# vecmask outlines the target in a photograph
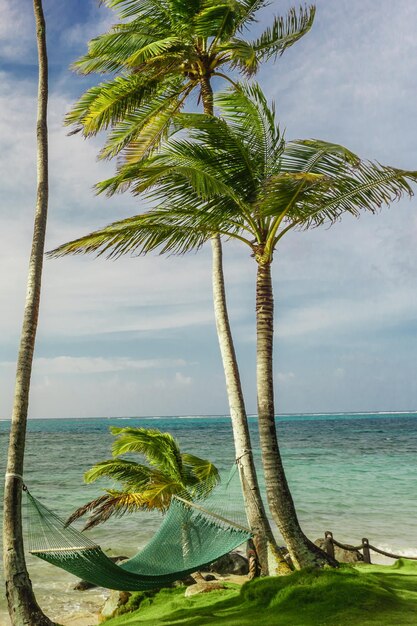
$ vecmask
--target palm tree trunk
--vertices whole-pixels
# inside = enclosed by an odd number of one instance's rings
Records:
[[[211,238],[213,263],[212,274],[214,307],[217,331],[225,375],[235,449],[235,455],[238,460],[246,513],[249,525],[254,534],[256,548],[262,572],[265,576],[268,572],[267,544],[269,543],[277,563],[279,573],[287,573],[291,571],[276,543],[265,510],[261,495],[254,463],[247,417],[236,356],[229,322],[225,289],[222,259],[222,249],[220,236]]]
[[[214,308],[217,332],[225,376],[234,442],[236,459],[238,459],[246,513],[249,525],[254,534],[255,543],[262,574],[268,575],[268,543],[276,560],[279,573],[289,573],[290,569],[274,538],[265,510],[261,495],[252,453],[249,430],[240,377],[229,321],[225,289],[222,256],[222,248],[220,236],[216,235],[211,239],[213,264],[212,269],[212,277]],[[201,95],[204,111],[208,115],[214,115],[213,94],[209,75],[201,78]]]
[[[37,139],[38,186],[33,239],[29,267],[25,308],[17,365],[14,401],[10,435],[4,497],[4,531],[3,535],[4,555],[4,575],[6,583],[6,594],[10,616],[13,626],[54,626],[52,622],[45,616],[36,601],[26,567],[23,544],[22,529],[21,501],[29,391],[39,307],[43,256],[47,214],[48,186],[47,120],[46,122],[48,92],[45,26],[41,0],[34,0],[34,8],[36,23],[39,64]]]
[[[310,541],[301,530],[285,474],[279,448],[275,420],[273,378],[273,336],[274,308],[271,275],[271,266],[269,262],[258,262],[256,293],[257,345],[257,386],[259,431],[268,502],[271,513],[284,539],[294,565],[297,569],[307,566],[318,566],[336,563]]]

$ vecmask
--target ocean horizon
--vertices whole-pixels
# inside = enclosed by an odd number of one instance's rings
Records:
[[[229,414],[220,413],[222,414],[179,414],[173,415],[169,414],[163,415],[137,415],[105,416],[100,415],[92,416],[86,416],[48,417],[32,416],[28,417],[28,421],[37,420],[64,420],[68,419],[73,420],[87,420],[104,419],[111,420],[136,419],[143,420],[152,419],[156,420],[161,419],[196,419],[225,418],[230,418]],[[366,416],[417,415],[417,410],[414,409],[410,410],[398,410],[362,411],[316,412],[297,412],[279,413],[275,415],[276,419],[284,418],[323,417],[329,417],[350,416],[355,417]],[[0,422],[10,422],[12,417],[0,417]],[[248,413],[246,417],[256,419],[257,413]]]

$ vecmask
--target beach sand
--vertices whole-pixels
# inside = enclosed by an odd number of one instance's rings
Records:
[[[35,590],[36,595],[40,605],[45,614],[51,619],[63,626],[96,626],[99,622],[98,615],[105,602],[109,592],[103,589],[96,589],[80,592],[63,588],[60,594],[55,587],[52,593],[43,595]],[[11,623],[5,606],[0,612],[0,626],[10,626]]]
[[[58,622],[62,626],[95,626],[99,624],[99,612],[103,605],[103,601],[95,607],[91,605],[90,601],[87,608],[82,607],[83,603],[81,600],[78,610],[73,613],[67,613],[63,618],[60,614],[59,610],[51,610],[47,612],[49,618]],[[0,615],[0,626],[10,626],[11,623],[8,614],[2,612]]]
[[[99,623],[98,614],[93,614],[87,613],[85,614],[80,614],[66,619],[62,622],[62,626],[95,626]]]

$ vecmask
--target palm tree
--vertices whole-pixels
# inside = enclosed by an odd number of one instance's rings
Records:
[[[273,377],[273,355],[274,307],[271,274],[273,255],[282,238],[293,229],[306,229],[336,222],[345,212],[358,217],[361,210],[374,213],[382,206],[411,193],[410,181],[417,181],[417,173],[384,166],[363,160],[342,146],[317,140],[285,141],[275,120],[274,108],[269,108],[261,89],[255,85],[220,95],[216,100],[224,119],[199,114],[179,114],[177,122],[179,127],[188,128],[188,137],[170,138],[159,153],[137,164],[128,164],[120,168],[118,175],[100,185],[100,189],[111,194],[128,185],[134,194],[146,193],[161,204],[149,212],[121,221],[62,246],[53,252],[53,256],[91,252],[115,257],[132,252],[142,254],[155,250],[180,254],[201,246],[216,232],[227,238],[235,239],[246,245],[257,264],[256,298],[258,415],[260,440],[269,506],[296,567],[322,564],[326,558],[304,535],[299,524],[280,455],[275,420]]]
[[[248,76],[255,74],[262,61],[281,54],[310,30],[315,16],[315,6],[290,10],[285,18],[275,16],[271,25],[257,39],[247,40],[242,34],[256,19],[257,12],[268,4],[268,0],[162,0],[102,0],[105,5],[117,11],[121,21],[108,32],[92,40],[87,54],[74,64],[74,69],[82,74],[98,73],[113,74],[112,78],[86,91],[67,116],[66,123],[85,136],[91,136],[101,131],[111,129],[100,155],[103,159],[119,155],[121,162],[134,163],[153,151],[170,132],[173,118],[193,93],[197,93],[206,114],[213,114],[212,78],[217,77],[231,81],[230,74],[239,73]],[[279,557],[260,494],[252,454],[244,400],[228,315],[223,273],[221,240],[214,232],[211,240],[213,260],[212,276],[215,319],[226,382],[236,454],[240,461],[248,522],[257,535],[257,545],[264,572],[268,572],[264,536],[268,537],[282,568],[286,570],[285,561]]]
[[[45,616],[36,601],[26,567],[22,531],[22,517],[21,504],[27,419],[31,374],[38,318],[48,201],[48,165],[47,120],[48,86],[48,71],[45,24],[41,0],[34,0],[39,68],[37,128],[37,198],[31,254],[30,256],[26,298],[17,364],[14,399],[8,453],[4,495],[3,534],[3,550],[4,574],[9,613],[13,626],[54,626],[52,622]]]
[[[201,100],[206,113],[213,114],[212,78],[217,76],[231,81],[230,74],[236,72],[249,76],[255,74],[262,61],[281,54],[309,31],[314,21],[315,6],[290,10],[285,18],[274,17],[271,25],[257,39],[249,40],[242,35],[256,19],[257,13],[268,4],[267,0],[119,0],[102,0],[107,7],[115,9],[121,21],[105,33],[90,41],[87,54],[74,63],[73,68],[81,74],[112,74],[111,78],[87,90],[67,115],[66,123],[74,127],[73,132],[80,132],[87,137],[111,129],[100,155],[102,159],[121,155],[124,161],[135,162],[153,150],[169,131],[173,115],[183,107],[188,97],[195,92]]]
[[[69,524],[87,513],[91,514],[84,530],[89,529],[105,521],[114,515],[119,516],[125,513],[140,510],[159,510],[163,512],[167,510],[174,494],[181,494],[188,500],[199,499],[207,497],[220,480],[218,470],[211,462],[188,453],[181,453],[179,445],[172,435],[155,429],[139,428],[121,428],[111,427],[110,432],[118,438],[113,444],[113,458],[96,464],[84,474],[85,482],[91,483],[102,477],[117,480],[122,485],[120,490],[106,489],[106,493],[77,509],[66,522]],[[141,464],[134,461],[120,458],[121,455],[137,453],[145,457],[147,464]]]

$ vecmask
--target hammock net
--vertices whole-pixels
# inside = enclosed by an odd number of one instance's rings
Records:
[[[151,589],[165,585],[203,568],[240,545],[250,538],[251,534],[250,530],[200,506],[187,501],[179,497],[173,496],[168,510],[159,529],[148,544],[140,552],[130,559],[116,565],[88,536],[71,526],[66,527],[65,522],[27,491],[28,545],[30,553],[91,583],[111,589],[133,591]]]

